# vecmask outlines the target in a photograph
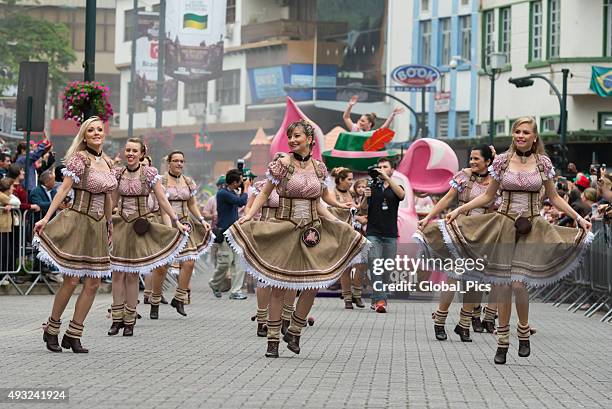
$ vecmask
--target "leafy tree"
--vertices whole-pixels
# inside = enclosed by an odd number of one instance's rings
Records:
[[[68,68],[69,64],[75,61],[76,57],[69,40],[70,32],[65,24],[51,22],[35,18],[26,14],[26,7],[16,4],[21,0],[0,0],[0,67],[5,75],[0,75],[0,96],[10,85],[17,85],[19,68],[19,63],[23,61],[46,61],[49,65],[49,76],[53,90],[65,83],[64,71]]]

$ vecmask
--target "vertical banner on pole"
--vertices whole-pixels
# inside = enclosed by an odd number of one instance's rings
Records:
[[[44,129],[46,96],[47,91],[48,69],[48,62],[20,62],[17,102],[16,123],[16,130],[21,131],[27,131],[27,105],[28,97],[32,97],[32,122],[30,131],[37,132],[42,132]]]
[[[166,30],[168,34],[166,42],[166,61],[165,66],[166,74],[183,82],[204,81],[221,77],[222,73],[224,31],[226,15],[226,0],[174,0],[166,13]]]

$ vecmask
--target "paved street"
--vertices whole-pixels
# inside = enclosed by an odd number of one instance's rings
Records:
[[[41,338],[40,324],[46,319],[52,300],[51,296],[0,296],[3,327],[0,336],[3,387],[64,387],[70,390],[70,407],[91,408],[260,408],[288,407],[371,408],[399,407],[422,408],[523,408],[608,408],[611,398],[612,326],[546,305],[532,305],[532,323],[540,331],[532,339],[532,357],[518,359],[515,320],[512,321],[511,348],[506,366],[494,366],[495,337],[489,334],[473,334],[474,343],[463,345],[451,331],[458,319],[456,306],[451,312],[447,324],[450,338],[445,342],[434,341],[431,317],[432,304],[421,302],[394,302],[386,315],[374,313],[370,310],[344,310],[339,299],[318,298],[313,311],[317,323],[304,331],[302,355],[296,356],[281,343],[281,358],[264,359],[266,339],[255,337],[255,324],[248,319],[255,310],[254,295],[246,301],[215,300],[206,284],[206,276],[195,276],[193,302],[187,309],[189,316],[184,319],[168,306],[162,306],[159,322],[148,320],[148,308],[139,309],[145,318],[137,322],[134,338],[106,336],[110,321],[105,317],[111,295],[100,294],[86,323],[83,345],[92,349],[88,355],[47,353]],[[63,318],[62,333],[67,327],[74,300]],[[36,408],[49,405],[30,404]]]

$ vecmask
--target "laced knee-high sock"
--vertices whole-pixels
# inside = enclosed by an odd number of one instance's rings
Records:
[[[307,324],[306,318],[304,318],[298,317],[294,311],[291,316],[291,320],[290,324],[288,328],[288,333],[295,336],[300,336],[302,328]]]
[[[126,304],[125,309],[123,321],[125,325],[134,325],[136,320],[136,307],[131,307]]]
[[[46,332],[50,335],[58,335],[60,331],[61,324],[61,320],[55,320],[51,317],[49,317],[46,326]]]
[[[153,292],[150,299],[150,304],[153,305],[159,305],[161,302],[161,293],[157,293]]]
[[[478,304],[478,305],[474,307],[472,316],[475,318],[480,318],[481,316],[482,308],[480,304]]]
[[[352,301],[352,294],[350,290],[346,291],[342,291],[342,299],[345,301]]]
[[[444,326],[448,315],[448,311],[443,311],[439,309],[437,309],[432,315],[433,320],[434,318],[434,324],[437,326]]]
[[[182,289],[177,287],[175,291],[175,294],[174,298],[175,298],[179,301],[185,304],[188,302],[188,290],[186,289]]]
[[[80,339],[81,338],[83,333],[84,325],[71,320],[69,324],[69,328],[67,330],[65,334],[67,337]]]
[[[529,324],[524,325],[519,322],[518,324],[517,322],[517,332],[519,341],[528,341],[530,337],[531,333]]]
[[[272,321],[268,320],[267,323],[267,337],[268,341],[272,341],[279,342],[280,338],[281,326],[281,320]]]
[[[149,298],[149,300],[152,294],[152,290],[146,290],[148,289],[144,290],[143,294],[144,298]]]
[[[506,348],[506,350],[509,346],[509,333],[510,333],[509,329],[509,325],[504,325],[506,326],[498,326],[497,329],[497,343],[499,348]]]
[[[290,321],[291,319],[292,314],[294,310],[294,306],[291,304],[286,304],[283,300],[283,303],[281,315],[281,319],[286,321]]]
[[[459,326],[464,329],[468,329],[469,330],[471,326],[471,323],[472,313],[461,308],[460,313],[460,317]]]
[[[352,293],[354,298],[361,298],[362,296],[362,287],[354,287]]]
[[[112,304],[111,307],[111,312],[113,323],[119,323],[124,321],[124,306],[125,304],[121,303],[123,304]]]
[[[495,320],[495,316],[496,310],[491,308],[487,306],[485,306],[484,311],[484,316],[483,321],[490,322],[494,322]]]
[[[262,309],[258,308],[257,311],[256,317],[257,319],[257,323],[262,323],[262,324],[267,322],[268,314],[268,309],[266,308]]]

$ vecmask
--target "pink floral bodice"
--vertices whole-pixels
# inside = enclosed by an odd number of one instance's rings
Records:
[[[182,218],[188,215],[187,201],[197,194],[197,187],[191,178],[182,175],[178,178],[183,178],[187,185],[177,186],[181,182],[175,179],[176,185],[170,186],[168,184],[168,180],[174,176],[166,175],[162,179],[166,192],[166,196],[177,215]]]
[[[113,168],[113,173],[118,181],[118,191],[121,196],[148,196],[151,192],[154,186],[161,178],[156,168],[147,166],[141,166],[137,171],[133,172],[124,167],[117,167]],[[142,178],[144,175],[144,185]]]
[[[458,192],[459,201],[466,203],[486,192],[488,185],[482,183],[478,183],[478,179],[473,182],[471,189],[467,189],[470,177],[466,170],[461,170],[455,174],[449,183],[451,187],[455,188]],[[502,202],[501,196],[498,192],[494,200],[485,208],[477,208],[472,210],[469,214],[480,214],[485,213],[486,210],[496,210]]]
[[[491,175],[500,183],[500,191],[512,191],[510,207],[509,210],[517,213],[521,213],[529,208],[529,192],[540,192],[543,186],[543,178],[550,179],[555,177],[555,171],[551,161],[546,155],[539,155],[539,162],[543,168],[543,177],[537,167],[533,170],[528,172],[520,172],[514,171],[509,168],[509,157],[507,152],[496,156],[490,168]]]
[[[73,187],[79,189],[87,191],[93,194],[108,193],[117,188],[117,181],[110,168],[108,171],[102,171],[91,167],[91,160],[84,151],[76,153],[67,160],[66,166],[62,171],[62,175],[72,177],[74,182]]]
[[[327,188],[325,181],[327,174],[327,170],[324,164],[318,161],[310,161],[303,170],[300,165],[293,160],[289,166],[284,165],[279,158],[277,161],[271,163],[268,167],[266,174],[268,178],[277,188],[280,197],[311,199],[316,199],[320,197],[324,189]],[[293,173],[289,172],[292,165]],[[284,182],[286,187],[281,187]],[[317,170],[313,167],[317,165]],[[287,181],[283,182],[284,178]]]

